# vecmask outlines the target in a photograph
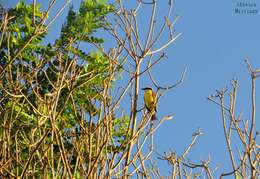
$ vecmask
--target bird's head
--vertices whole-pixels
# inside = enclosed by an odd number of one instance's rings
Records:
[[[147,90],[152,90],[152,88],[150,87],[144,87],[146,88],[143,88],[141,89],[146,91]]]

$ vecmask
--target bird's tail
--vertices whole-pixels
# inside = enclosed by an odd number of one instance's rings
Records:
[[[157,117],[155,111],[152,115],[151,120],[157,120]]]

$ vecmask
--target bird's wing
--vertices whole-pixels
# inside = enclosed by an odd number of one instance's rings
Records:
[[[156,106],[157,106],[156,102],[157,103],[156,97],[156,93],[154,92],[152,92],[153,98],[154,111],[157,112]]]

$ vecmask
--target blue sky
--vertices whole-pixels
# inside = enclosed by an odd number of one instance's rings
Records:
[[[178,80],[183,69],[187,67],[187,71],[186,78],[183,84],[174,89],[161,98],[158,108],[158,117],[174,113],[174,119],[163,124],[154,137],[156,150],[162,153],[170,150],[175,151],[180,154],[191,140],[193,132],[199,127],[204,133],[198,140],[193,149],[187,157],[197,162],[203,159],[207,159],[209,155],[212,161],[211,167],[224,167],[216,171],[217,177],[221,172],[228,171],[231,167],[229,161],[226,144],[224,138],[219,108],[214,104],[206,100],[206,97],[215,92],[215,90],[230,85],[231,78],[237,78],[239,82],[237,106],[237,114],[242,111],[244,118],[250,118],[250,76],[244,62],[245,57],[249,59],[254,68],[260,68],[260,3],[255,0],[249,1],[256,3],[257,14],[235,14],[236,3],[241,1],[229,0],[231,1],[221,0],[210,1],[206,0],[193,1],[181,0],[175,0],[174,15],[179,15],[180,18],[176,25],[176,32],[183,32],[183,35],[172,45],[166,50],[168,58],[157,65],[152,72],[156,79],[164,85],[169,84]],[[65,11],[52,28],[49,35],[50,39],[60,32],[60,26],[67,13]],[[166,1],[160,1],[158,11],[158,15],[163,14],[166,8]],[[0,0],[1,4],[9,7],[15,4],[18,0]],[[151,84],[147,75],[141,78],[142,86],[150,86]],[[168,170],[166,163],[158,162],[162,167],[166,174]],[[260,124],[258,120],[255,127],[259,130]],[[74,1],[76,7],[78,7],[80,1]],[[143,13],[146,14],[150,12],[146,8]],[[260,100],[259,96],[257,95],[256,103]],[[257,82],[257,87],[259,86],[259,78]],[[45,6],[49,1],[44,1]],[[57,3],[57,7],[62,5]],[[258,106],[256,110],[260,110]]]
[[[228,155],[223,133],[220,112],[217,106],[206,100],[207,96],[215,92],[215,89],[219,89],[230,84],[231,78],[237,78],[239,81],[239,86],[237,112],[243,112],[244,117],[249,117],[250,102],[249,100],[250,82],[249,84],[250,77],[244,62],[244,58],[249,58],[254,67],[260,67],[260,55],[259,51],[260,41],[260,37],[259,33],[260,27],[260,14],[254,15],[240,15],[234,13],[237,1],[223,1],[225,0],[211,1],[201,0],[199,1],[176,1],[176,11],[181,17],[176,26],[177,30],[183,32],[183,36],[172,46],[168,50],[168,56],[172,58],[163,64],[157,67],[158,74],[160,70],[161,79],[169,79],[170,73],[162,74],[160,68],[167,72],[171,72],[174,78],[182,70],[184,66],[188,67],[187,77],[183,85],[170,93],[161,102],[159,108],[163,108],[165,112],[173,110],[176,114],[174,122],[165,124],[156,135],[163,139],[168,137],[172,145],[163,145],[164,150],[171,148],[177,150],[184,147],[184,143],[188,143],[191,137],[190,134],[196,127],[200,127],[204,133],[199,139],[197,144],[188,157],[195,159],[205,159],[209,154],[214,162],[212,166],[217,165],[224,165],[225,172],[231,166],[227,164]],[[260,3],[256,9],[260,11]],[[257,127],[259,131],[259,121]],[[257,103],[260,97],[257,97]],[[220,172],[224,171],[220,168]],[[171,106],[165,104],[172,104]]]
[[[176,150],[184,147],[184,143],[190,142],[190,134],[196,127],[200,127],[204,133],[188,157],[199,160],[207,158],[209,154],[215,165],[223,165],[226,172],[231,167],[227,163],[228,156],[223,133],[220,112],[217,106],[206,100],[207,96],[215,92],[215,89],[219,89],[230,84],[231,78],[237,78],[239,82],[239,86],[237,112],[243,112],[244,117],[249,117],[250,101],[249,102],[250,81],[250,77],[244,62],[244,58],[249,58],[253,67],[260,68],[260,55],[259,51],[260,41],[260,36],[259,32],[260,28],[260,14],[252,15],[242,15],[234,13],[237,1],[227,1],[223,0],[213,1],[199,0],[201,1],[176,1],[176,11],[181,17],[176,27],[178,31],[182,31],[183,35],[176,43],[168,49],[170,59],[166,62],[157,67],[157,72],[160,73],[161,79],[169,80],[169,75],[175,78],[186,65],[188,68],[187,77],[183,85],[170,93],[162,100],[159,109],[163,108],[165,112],[173,110],[176,114],[174,122],[168,123],[161,128],[157,134],[158,137],[163,139],[168,137],[168,141],[173,145],[162,145],[163,151],[172,148]],[[160,69],[169,73],[162,74]],[[256,10],[260,10],[259,2]],[[260,98],[257,96],[257,103]],[[259,121],[257,127],[259,131]],[[224,171],[220,168],[220,172]],[[171,106],[166,104],[172,104]]]

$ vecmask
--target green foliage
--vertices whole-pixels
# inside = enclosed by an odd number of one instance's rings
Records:
[[[80,6],[79,13],[76,13],[73,9],[73,7],[70,7],[69,12],[67,17],[67,21],[62,27],[61,33],[61,37],[60,41],[57,42],[58,45],[62,45],[67,44],[73,42],[77,42],[98,43],[102,43],[103,39],[96,37],[93,36],[93,33],[97,31],[96,30],[105,26],[107,26],[106,25],[103,20],[104,16],[110,12],[114,11],[113,10],[112,6],[106,4],[105,1],[85,0],[86,1],[82,1]],[[75,48],[74,51],[75,53]]]
[[[23,49],[18,57],[14,59],[10,71],[5,74],[2,78],[2,83],[4,88],[11,90],[13,90],[15,86],[11,86],[8,82],[9,78],[7,74],[12,74],[13,81],[16,81],[16,85],[20,85],[24,86],[22,91],[26,94],[30,93],[31,89],[28,84],[28,78],[23,74],[28,74],[36,68],[41,61],[36,60],[39,56],[52,55],[52,53],[50,45],[42,45],[43,40],[46,35],[45,31],[37,32],[37,28],[41,23],[41,19],[44,14],[45,13],[40,11],[40,5],[36,5],[35,10],[32,5],[27,5],[23,2],[19,2],[15,8],[8,9],[7,15],[8,21],[7,28],[3,29],[0,33],[2,37],[0,53],[0,63],[2,67],[6,66],[10,59],[14,57],[17,52],[21,49]],[[1,22],[5,21],[4,16],[1,17]],[[0,93],[2,93],[1,89]],[[44,28],[44,26],[41,27]]]
[[[112,131],[113,138],[116,143],[116,144],[120,145],[127,141],[128,141],[129,136],[129,132],[128,130],[130,122],[130,120],[129,116],[124,116],[120,118],[115,118],[113,121],[113,133]]]
[[[76,162],[77,149],[87,156],[88,152],[87,144],[82,146],[74,147],[75,139],[93,133],[92,128],[89,127],[89,131],[82,130],[81,127],[88,127],[87,117],[83,117],[85,113],[92,117],[97,116],[100,111],[98,104],[103,100],[102,94],[108,79],[115,70],[110,68],[109,59],[101,51],[97,50],[83,48],[80,43],[86,44],[103,43],[104,39],[94,36],[94,33],[106,25],[102,19],[114,9],[104,1],[86,0],[81,3],[79,12],[74,11],[72,7],[69,10],[67,18],[61,29],[61,35],[54,44],[45,45],[43,41],[46,37],[47,33],[46,28],[42,23],[45,12],[40,11],[40,6],[38,3],[35,8],[31,5],[27,5],[23,2],[19,2],[16,7],[8,10],[8,17],[10,17],[5,31],[1,31],[0,35],[3,39],[0,52],[0,63],[2,67],[6,66],[10,61],[11,58],[16,57],[8,67],[0,81],[0,95],[4,97],[0,100],[0,121],[3,127],[0,127],[0,137],[6,136],[5,129],[11,127],[10,136],[9,140],[11,141],[8,151],[12,154],[11,158],[16,158],[16,146],[19,145],[19,164],[11,169],[20,174],[23,170],[24,165],[28,160],[38,141],[44,136],[45,132],[54,127],[58,130],[58,134],[62,136],[62,144],[64,148],[71,156],[70,163],[73,168]],[[59,142],[54,141],[54,137],[49,134],[44,139],[43,149],[37,151],[38,156],[50,157],[51,153],[44,151],[49,149],[52,144],[57,158],[61,156]],[[50,165],[45,163],[44,158],[38,158],[33,153],[32,161],[36,161],[34,166],[36,171],[35,176],[40,175],[42,165]],[[93,138],[91,145],[95,146],[97,139]],[[56,108],[49,107],[56,102],[57,98],[57,104]],[[54,165],[58,167],[58,160],[54,160]],[[76,172],[75,176],[79,178],[80,174]],[[1,16],[2,24],[5,16]],[[120,138],[118,131],[116,138]],[[53,177],[49,173],[47,177]],[[18,56],[15,55],[21,50]],[[18,141],[15,146],[14,141]]]
[[[31,59],[29,55],[27,55],[31,53],[40,51],[40,50],[45,47],[39,44],[43,41],[42,40],[46,34],[45,32],[40,33],[36,36],[36,32],[37,24],[38,26],[41,22],[41,17],[43,16],[44,12],[40,12],[40,7],[39,3],[33,10],[33,6],[29,5],[27,5],[23,2],[19,2],[16,6],[15,8],[11,8],[8,12],[8,17],[11,17],[10,18],[9,22],[7,31],[8,30],[3,43],[2,44],[2,51],[9,50],[11,54],[13,54],[25,44],[31,37],[34,37],[31,42],[24,51],[24,55],[20,55],[26,59]],[[5,53],[5,57],[7,56]]]
[[[80,48],[80,43],[103,43],[103,39],[99,38],[93,36],[93,33],[106,25],[102,20],[107,13],[112,12],[113,8],[105,3],[105,1],[86,0],[81,2],[80,8],[78,13],[73,10],[73,7],[70,7],[67,18],[66,23],[63,24],[61,31],[61,37],[57,40],[55,44],[56,48],[63,52],[63,57],[64,61],[68,58],[77,58],[81,60],[81,64],[77,64],[81,74],[84,78],[79,79],[76,84],[76,88],[73,92],[73,94],[77,107],[84,107],[89,114],[94,115],[98,114],[98,110],[94,104],[100,97],[99,93],[102,92],[104,83],[108,75],[108,70],[109,62],[106,56],[104,56],[100,51],[88,53]],[[65,111],[71,111],[71,107],[66,107]],[[70,119],[76,118],[70,114],[64,114],[71,117]],[[69,101],[69,106],[72,104]]]

